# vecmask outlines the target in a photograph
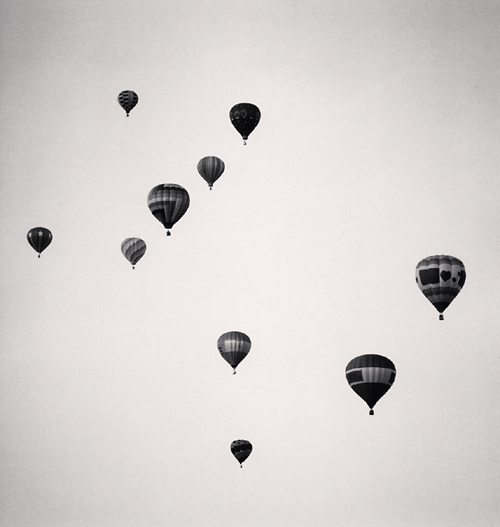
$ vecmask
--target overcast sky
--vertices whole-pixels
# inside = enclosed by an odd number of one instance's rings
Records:
[[[0,369],[0,523],[6,527],[383,527],[493,527],[500,524],[500,343],[499,332],[500,2],[492,1],[311,0],[46,1],[0,0],[0,220],[2,227]],[[441,321],[414,281],[415,266],[423,257],[446,253],[464,261],[468,281]],[[344,368],[353,357],[369,353],[385,355],[397,365],[396,382],[369,417],[367,405],[347,385]],[[176,183],[188,189],[192,204],[169,236],[147,208],[148,190],[161,183]],[[219,335],[236,329],[250,336],[253,347],[235,375],[216,349]],[[245,146],[229,120],[229,108],[240,102],[257,104],[263,117]],[[207,155],[220,156],[227,168],[211,192],[195,167]],[[133,271],[119,249],[127,237],[144,238],[148,251]],[[39,259],[25,239],[29,229],[39,226],[52,230],[54,240]],[[228,448],[234,439],[251,440],[254,450],[241,469]],[[117,101],[118,93],[129,88],[140,96],[128,119]]]

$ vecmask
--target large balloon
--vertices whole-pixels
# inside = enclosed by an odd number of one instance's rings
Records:
[[[137,105],[138,101],[138,95],[134,91],[130,90],[125,90],[120,93],[117,98],[120,105],[125,111],[127,118],[131,110]]]
[[[261,114],[258,107],[250,103],[239,103],[232,107],[230,111],[230,119],[233,125],[242,137],[245,145],[248,137],[260,121]]]
[[[132,264],[132,269],[134,269],[137,263],[144,255],[146,251],[146,243],[142,239],[138,238],[127,238],[122,242],[121,246],[121,250],[126,259]]]
[[[52,240],[52,234],[50,230],[42,227],[36,227],[28,231],[27,235],[27,239],[29,243],[32,247],[38,254],[38,258],[40,258],[41,253],[49,246]]]
[[[237,331],[233,331],[231,332],[227,332],[220,336],[217,342],[217,347],[222,356],[233,368],[233,374],[236,374],[236,368],[240,362],[244,359],[250,350],[251,346],[250,338],[244,333]]]
[[[162,223],[167,230],[167,236],[170,236],[170,230],[174,224],[184,215],[188,208],[190,203],[190,198],[188,192],[182,186],[175,184],[159,184],[150,191],[147,199],[149,208],[158,221]]]
[[[251,453],[253,448],[251,443],[246,440],[239,439],[232,442],[230,447],[231,451],[240,464],[240,467],[242,467],[242,463],[248,458]]]
[[[217,157],[213,156],[208,156],[203,158],[198,162],[197,169],[200,174],[203,178],[208,184],[211,191],[214,182],[221,176],[225,169],[225,165],[223,161]]]
[[[355,358],[349,362],[346,368],[346,377],[350,386],[367,404],[370,409],[369,415],[374,415],[373,408],[378,401],[390,388],[395,381],[396,371],[394,363],[386,357],[370,354],[372,355],[363,355]]]
[[[461,290],[465,282],[466,277],[466,273],[464,265],[461,260],[452,256],[442,255],[436,255],[425,258],[418,263],[416,267],[416,281],[420,289],[427,298],[434,306],[440,314],[439,319],[444,320],[443,312],[451,303]]]

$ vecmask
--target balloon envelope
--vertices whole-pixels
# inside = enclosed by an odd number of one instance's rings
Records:
[[[39,257],[42,252],[49,246],[52,240],[52,234],[50,230],[42,227],[37,227],[29,230],[27,234],[27,239],[32,248],[37,252]]]
[[[208,156],[203,158],[198,162],[197,169],[200,174],[205,180],[208,184],[211,190],[215,181],[221,176],[225,169],[225,165],[223,161],[217,157],[213,156]]]
[[[444,255],[435,255],[423,259],[417,264],[415,273],[417,285],[425,296],[434,306],[440,314],[440,319],[443,320],[443,313],[461,290],[466,280],[466,273],[464,265],[462,261],[452,256]]]
[[[142,239],[138,238],[127,238],[122,242],[121,246],[121,250],[126,259],[131,263],[134,268],[137,263],[144,255],[146,251],[146,243]]]
[[[366,402],[370,409],[370,415],[373,415],[373,408],[378,401],[390,388],[395,381],[396,371],[394,363],[387,358],[379,355],[370,354],[357,357],[351,360],[346,367],[346,378],[351,388]]]
[[[248,458],[251,453],[253,448],[251,443],[246,440],[240,439],[232,442],[230,447],[231,451],[236,458],[242,467],[242,463]]]
[[[261,113],[258,107],[250,103],[239,103],[232,107],[230,111],[230,119],[233,125],[242,137],[245,143],[245,145],[249,135],[255,128],[259,122],[261,117]]]
[[[250,338],[244,333],[237,331],[231,331],[220,336],[217,342],[217,347],[222,356],[232,367],[234,373],[238,365],[246,356],[250,350],[251,346]]]
[[[188,192],[182,186],[175,184],[160,184],[153,188],[149,193],[147,201],[150,210],[157,220],[161,222],[167,230],[167,236],[170,234],[168,230],[184,215],[188,208],[190,203],[190,198]]]
[[[131,110],[137,105],[138,101],[138,95],[134,91],[130,90],[124,90],[119,94],[117,98],[120,105],[125,111],[127,116],[128,117]]]

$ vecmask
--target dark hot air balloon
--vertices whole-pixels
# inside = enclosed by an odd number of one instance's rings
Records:
[[[232,107],[230,111],[230,121],[242,137],[245,145],[248,137],[260,121],[261,115],[259,108],[253,104],[249,103],[239,103]]]
[[[217,157],[212,156],[208,156],[203,158],[198,162],[197,169],[199,173],[208,184],[211,191],[214,182],[221,176],[225,169],[225,165],[223,161]]]
[[[127,238],[122,242],[121,246],[121,250],[126,259],[132,264],[132,269],[134,269],[137,263],[144,255],[146,251],[146,243],[142,239],[138,238]]]
[[[390,388],[395,381],[396,371],[394,363],[386,357],[370,354],[372,355],[363,355],[355,358],[349,362],[346,368],[346,377],[350,386],[367,404],[370,409],[369,415],[374,415],[373,408],[378,401]]]
[[[244,359],[250,350],[251,346],[250,338],[244,333],[236,331],[231,331],[220,336],[217,342],[217,347],[222,356],[233,368],[233,374],[236,374],[236,368],[240,362]]]
[[[170,230],[174,224],[184,215],[188,208],[190,203],[190,198],[188,192],[182,186],[175,184],[160,184],[153,188],[149,193],[147,201],[150,210],[157,220],[161,222],[167,230],[167,236],[170,236]]]
[[[231,451],[240,464],[240,467],[242,467],[242,463],[248,458],[251,453],[253,448],[251,443],[246,440],[239,439],[232,442],[230,447]]]
[[[466,273],[464,265],[461,260],[452,256],[442,255],[436,255],[425,258],[418,263],[416,267],[416,281],[421,291],[434,306],[440,314],[439,319],[444,320],[443,313],[461,290],[466,280]]]
[[[131,110],[137,105],[138,101],[138,95],[134,91],[130,90],[125,90],[120,93],[117,98],[120,105],[125,111],[127,118]]]
[[[27,234],[27,239],[29,243],[32,247],[38,254],[38,258],[40,258],[41,253],[49,246],[52,240],[52,234],[50,230],[42,227],[37,227],[29,230]]]

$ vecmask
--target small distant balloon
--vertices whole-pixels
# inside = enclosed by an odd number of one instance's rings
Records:
[[[230,111],[230,118],[231,122],[237,131],[239,132],[243,139],[245,145],[248,137],[258,124],[261,117],[261,113],[259,109],[256,105],[249,103],[239,103],[232,107]]]
[[[29,230],[27,234],[27,239],[32,248],[38,253],[38,258],[40,258],[41,253],[49,246],[52,241],[53,236],[50,230],[46,228],[42,227],[37,227]]]
[[[123,90],[118,96],[118,101],[120,105],[125,111],[128,118],[130,112],[137,104],[139,99],[137,94],[131,90]]]
[[[417,264],[415,273],[417,285],[425,296],[434,306],[440,314],[439,319],[444,320],[443,313],[459,293],[464,285],[466,278],[466,274],[465,267],[462,261],[452,256],[444,255],[435,255],[423,259]]]
[[[188,192],[182,186],[175,184],[160,184],[155,187],[149,192],[147,200],[148,206],[151,212],[158,221],[160,221],[167,230],[167,236],[170,236],[170,230],[176,222],[180,220],[190,206],[190,198]]]
[[[236,374],[236,368],[240,362],[244,359],[250,350],[251,346],[250,338],[244,333],[237,331],[231,331],[220,336],[217,342],[217,347],[221,355],[230,365],[233,369],[233,374]]]
[[[394,363],[388,358],[378,355],[371,354],[357,357],[351,360],[346,367],[346,377],[350,387],[368,404],[370,416],[374,414],[373,408],[379,400],[391,387],[395,381],[396,371]]]
[[[253,448],[251,443],[246,440],[240,439],[232,442],[230,447],[231,451],[237,460],[240,464],[240,467],[242,467],[242,463],[248,458],[251,453]]]
[[[127,238],[122,242],[121,246],[121,250],[126,259],[132,264],[132,269],[134,269],[137,263],[144,255],[146,251],[146,243],[142,239],[138,238]]]
[[[208,156],[203,158],[198,162],[197,169],[199,173],[208,184],[210,190],[212,190],[213,185],[217,179],[221,176],[225,169],[225,165],[223,161],[217,157],[213,156]]]

